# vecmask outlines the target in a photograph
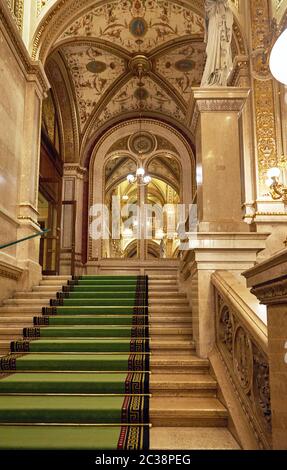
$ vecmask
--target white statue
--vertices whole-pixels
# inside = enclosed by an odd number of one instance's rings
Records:
[[[206,26],[205,41],[207,45],[206,49],[207,59],[205,68],[201,84],[202,87],[221,86],[227,86],[227,81],[232,68],[232,55],[231,46],[233,22],[233,15],[228,0],[205,0],[206,21]]]

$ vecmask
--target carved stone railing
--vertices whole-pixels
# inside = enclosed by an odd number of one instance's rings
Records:
[[[216,332],[216,341],[220,356],[235,393],[239,401],[258,444],[259,449],[270,449],[272,445],[272,431],[270,397],[269,370],[267,331],[265,324],[259,319],[250,304],[254,303],[253,298],[257,301],[242,284],[236,282],[232,274],[218,271],[212,275],[212,282],[214,289]],[[245,291],[243,300],[240,290]]]
[[[270,367],[270,382],[271,398],[272,420],[272,442],[274,450],[287,450],[287,403],[286,399],[287,383],[287,356],[286,352],[287,346],[287,249],[283,249],[242,274],[247,279],[247,286],[251,288],[251,292],[256,296],[259,302],[267,307],[268,341],[268,352]]]

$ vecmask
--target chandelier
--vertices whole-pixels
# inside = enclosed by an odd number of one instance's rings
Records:
[[[130,173],[127,177],[127,181],[132,184],[132,183],[136,183],[140,186],[144,186],[150,183],[152,179],[149,175],[145,174],[145,170],[143,167],[139,167],[137,170],[135,175],[131,174]]]
[[[132,66],[133,71],[137,76],[139,81],[138,83],[140,90],[143,85],[142,78],[144,74],[148,71],[149,67],[145,57],[138,54],[134,59]],[[131,184],[136,183],[140,186],[144,186],[149,184],[152,179],[146,172],[143,166],[139,166],[137,169],[135,174],[127,174],[127,181]],[[141,91],[139,94],[139,139],[141,142],[142,134],[142,112],[143,106],[142,99],[143,97]],[[142,156],[142,152],[139,148],[137,151],[137,160],[141,162]]]

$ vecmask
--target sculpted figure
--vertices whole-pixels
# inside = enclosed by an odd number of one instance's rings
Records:
[[[232,68],[232,57],[231,46],[233,22],[233,15],[228,0],[205,0],[206,21],[206,26],[205,41],[207,45],[206,49],[207,59],[205,68],[201,84],[202,87],[221,86],[227,86],[227,81]]]

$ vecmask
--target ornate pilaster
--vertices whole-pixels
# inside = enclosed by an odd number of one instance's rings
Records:
[[[251,28],[251,46],[252,50],[251,59],[251,67],[253,79],[254,101],[255,134],[256,140],[257,166],[258,185],[257,183],[258,199],[262,198],[267,192],[265,184],[266,172],[269,168],[278,164],[278,141],[279,137],[276,126],[276,112],[278,96],[277,86],[270,73],[268,60],[264,61],[264,54],[263,53],[266,49],[266,37],[271,31],[271,9],[269,0],[250,0],[250,6]]]
[[[281,252],[242,274],[247,278],[247,285],[252,288],[251,292],[259,299],[261,303],[267,305],[268,337],[268,351],[270,370],[271,404],[272,414],[272,429],[273,449],[280,450],[287,450],[287,403],[285,399],[287,392],[287,360],[286,355],[287,335],[287,249]]]
[[[87,170],[76,164],[68,163],[64,165],[63,186],[62,228],[61,250],[60,269],[61,273],[66,274],[71,273],[71,264],[73,255],[72,250],[75,249],[75,267],[77,268],[81,267],[83,246],[83,239],[82,235],[83,227],[83,215],[84,193],[84,184],[87,179]],[[73,202],[75,202],[75,209],[73,208]],[[74,215],[73,210],[76,210]]]

